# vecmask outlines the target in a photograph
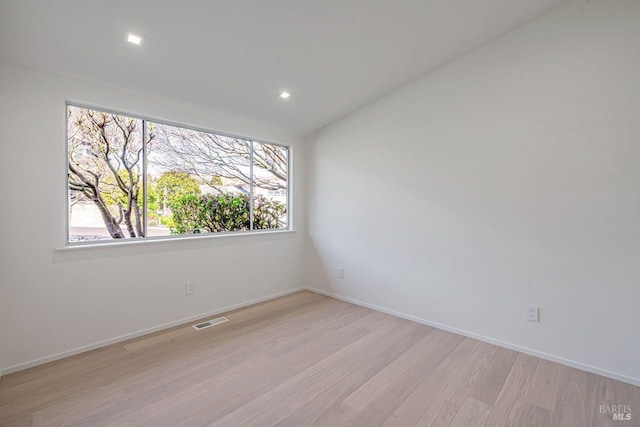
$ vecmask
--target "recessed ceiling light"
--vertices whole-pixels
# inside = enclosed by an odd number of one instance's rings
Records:
[[[138,46],[142,44],[143,38],[142,36],[132,33],[128,32],[130,33],[126,33],[126,41],[130,43]]]
[[[285,91],[284,91],[279,94],[280,99],[281,98],[286,99],[290,97],[290,93]]]

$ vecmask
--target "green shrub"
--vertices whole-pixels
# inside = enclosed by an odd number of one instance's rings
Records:
[[[286,206],[278,201],[270,200],[263,196],[261,195],[254,198],[254,218],[253,229],[276,229],[284,225],[281,219],[286,213]]]
[[[250,222],[249,195],[240,193],[230,193],[224,194],[184,195],[176,198],[172,207],[172,218],[162,222],[171,229],[172,234],[209,232],[241,231],[250,229]],[[270,200],[260,195],[254,198],[254,229],[275,229],[284,225],[281,219],[286,213],[286,206],[279,202]]]

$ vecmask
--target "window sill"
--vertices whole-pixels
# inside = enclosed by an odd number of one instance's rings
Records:
[[[150,245],[165,244],[169,242],[174,242],[199,241],[207,239],[215,239],[231,237],[237,238],[244,236],[249,237],[263,235],[286,234],[295,233],[298,231],[286,229],[287,230],[279,230],[230,232],[222,233],[213,233],[198,235],[167,237],[153,237],[138,239],[107,240],[93,243],[72,243],[65,246],[56,248],[55,252],[74,251],[86,249],[105,248],[120,246],[127,246]]]

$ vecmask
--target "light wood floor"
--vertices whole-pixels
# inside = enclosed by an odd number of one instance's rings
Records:
[[[301,292],[226,314],[230,322],[196,332],[187,325],[110,346],[6,376],[0,383],[0,425],[5,426],[138,426],[235,426],[414,426],[579,426],[640,425],[640,388],[363,308],[308,292]],[[629,405],[633,412],[631,421],[610,421],[611,416],[598,413],[599,405]]]

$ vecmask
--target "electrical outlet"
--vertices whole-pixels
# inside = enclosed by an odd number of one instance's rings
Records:
[[[535,305],[527,305],[527,320],[535,322],[539,322],[539,307]]]
[[[185,294],[188,295],[193,295],[195,292],[195,283],[193,282],[187,282],[185,285]]]
[[[343,267],[339,267],[338,270],[338,275],[337,277],[341,279],[344,278],[344,269]]]

